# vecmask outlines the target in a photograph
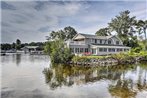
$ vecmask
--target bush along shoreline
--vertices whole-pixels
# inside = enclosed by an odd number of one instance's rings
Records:
[[[136,53],[129,51],[131,52],[126,52],[122,53],[114,54],[107,56],[75,56],[73,57],[71,62],[70,63],[70,64],[77,65],[83,65],[98,66],[102,66],[109,65],[107,66],[112,65],[121,65],[119,64],[123,65],[128,64],[133,64],[137,62],[147,61],[147,53],[146,51],[142,51],[138,53]]]

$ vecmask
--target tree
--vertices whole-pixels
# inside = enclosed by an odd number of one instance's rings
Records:
[[[124,45],[128,45],[129,41],[130,41],[129,38],[132,38],[134,34],[133,30],[132,32],[132,27],[135,26],[136,22],[136,18],[134,17],[130,17],[130,15],[129,17],[130,11],[127,10],[123,12],[120,12],[120,15],[115,17],[116,18],[112,19],[110,23],[108,23],[109,27],[112,31],[116,31],[117,35],[121,38],[124,44]],[[132,43],[135,44],[135,43],[136,42]]]
[[[16,41],[16,48],[18,51],[21,47],[21,42],[18,38]]]
[[[64,30],[65,34],[67,35],[67,39],[72,39],[77,33],[77,32],[73,27],[67,26],[69,27],[65,27]]]
[[[72,55],[69,48],[66,48],[64,45],[64,41],[62,40],[57,40],[53,41],[50,41],[46,43],[45,48],[45,52],[49,54],[51,59],[51,62],[54,63],[64,63],[62,64],[69,62],[71,60],[72,56]]]
[[[143,21],[144,20],[139,20],[136,24],[136,29],[139,31],[137,31],[140,35],[143,34],[144,34],[145,42],[145,48],[147,51],[147,40],[146,42],[147,38],[147,31],[146,33],[147,29],[147,20]]]
[[[11,48],[11,44],[5,43],[6,44],[1,44],[0,48],[1,46],[1,50],[10,50]]]
[[[98,36],[107,36],[111,35],[109,28],[102,28],[98,30],[95,34]]]
[[[14,43],[12,43],[11,48],[14,49],[16,48],[16,44]]]
[[[51,39],[55,39],[57,37],[58,33],[59,32],[52,31],[50,34]]]
[[[69,27],[66,27],[62,30],[60,30],[56,32],[57,31],[52,31],[50,34],[51,39],[54,39],[52,40],[56,39],[65,40],[72,39],[77,33],[77,32],[73,27],[67,26]]]

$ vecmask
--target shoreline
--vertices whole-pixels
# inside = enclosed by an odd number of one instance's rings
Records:
[[[139,62],[147,62],[147,55],[146,53],[142,55],[140,54],[131,55],[127,53],[118,53],[120,54],[116,54],[108,56],[74,56],[72,60],[69,62],[67,63],[70,64],[76,65],[87,66],[105,66],[118,65],[133,64]]]

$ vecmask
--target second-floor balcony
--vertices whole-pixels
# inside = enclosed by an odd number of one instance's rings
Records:
[[[78,42],[80,41],[73,41],[69,43],[72,45],[84,45],[87,44],[83,41]]]

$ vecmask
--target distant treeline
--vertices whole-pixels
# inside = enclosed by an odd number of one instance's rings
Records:
[[[13,44],[7,43],[5,43],[1,44],[1,50],[7,50],[14,49],[19,50],[25,46],[39,46],[43,48],[44,44],[46,43],[44,42],[37,42],[25,43],[21,43],[20,39],[19,42],[17,39],[16,43],[11,43]]]

